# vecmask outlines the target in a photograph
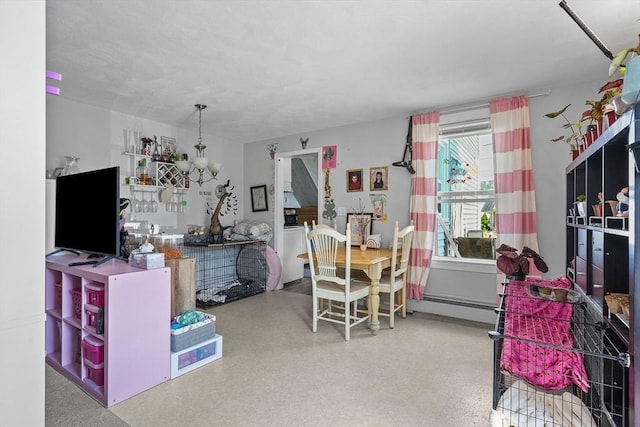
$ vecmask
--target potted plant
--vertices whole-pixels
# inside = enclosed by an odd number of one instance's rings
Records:
[[[571,133],[567,136],[561,136],[551,139],[552,142],[557,142],[561,141],[567,143],[572,151],[574,160],[578,155],[580,146],[583,144],[584,138],[581,128],[584,118],[577,122],[570,122],[564,113],[571,104],[565,105],[565,107],[558,111],[545,114],[545,117],[550,118],[562,117],[566,122],[562,128],[569,129]]]
[[[484,212],[481,217],[481,222],[480,220],[481,225],[481,229],[483,233],[483,237],[487,237],[490,233],[491,231],[491,227],[489,215],[485,212]]]
[[[626,48],[616,54],[610,63],[609,74],[611,77],[618,69],[624,77],[624,83],[621,98],[626,104],[633,105],[639,100],[640,94],[640,33],[638,44],[634,47]],[[627,64],[623,64],[628,57],[632,57]]]
[[[622,75],[626,75],[626,68],[629,64],[624,65],[623,63],[629,55],[636,55],[634,59],[639,57],[640,53],[640,33],[638,36],[639,39],[638,44],[634,47],[626,48],[617,53],[611,61],[609,68],[609,76],[613,76],[618,69]]]
[[[601,100],[602,112],[602,130],[612,125],[620,114],[621,115],[628,106],[621,100],[621,95],[623,84],[623,79],[617,79],[607,83],[599,89],[599,93],[604,93]]]
[[[586,217],[586,196],[583,194],[581,194],[576,197],[576,202],[573,203],[576,204],[576,205],[578,213],[578,216],[582,217]]]
[[[502,244],[496,251],[499,255],[496,261],[497,268],[506,275],[520,280],[524,280],[525,276],[529,274],[531,260],[533,260],[535,266],[540,272],[545,273],[549,270],[547,265],[543,258],[538,253],[526,246],[524,246],[518,255],[518,250],[506,244]]]

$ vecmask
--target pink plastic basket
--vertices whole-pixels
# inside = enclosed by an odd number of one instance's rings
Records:
[[[82,293],[80,289],[72,289],[71,291],[73,303],[74,312],[74,316],[78,319],[80,319],[82,314]]]

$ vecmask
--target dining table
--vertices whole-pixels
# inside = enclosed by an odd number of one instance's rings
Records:
[[[365,273],[369,279],[371,283],[369,299],[369,306],[371,317],[370,328],[373,335],[377,335],[377,331],[381,328],[378,316],[380,302],[379,295],[379,284],[382,272],[386,268],[391,266],[392,252],[390,249],[375,248],[368,248],[364,250],[354,246],[351,250],[351,271],[361,271]],[[343,246],[338,248],[336,259],[337,266],[342,267],[346,267],[346,247]],[[298,254],[297,258],[308,259],[308,252]],[[399,250],[398,256],[402,254]]]

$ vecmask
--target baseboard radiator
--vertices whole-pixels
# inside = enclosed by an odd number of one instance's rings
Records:
[[[462,300],[441,297],[424,295],[422,300],[429,302],[444,304],[459,306],[476,309],[491,311],[495,310],[495,304],[493,305],[486,303],[477,302]]]

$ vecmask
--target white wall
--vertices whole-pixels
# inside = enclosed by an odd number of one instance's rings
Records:
[[[358,198],[367,199],[369,192],[346,193],[346,170],[363,168],[365,177],[370,167],[389,165],[388,222],[375,221],[372,232],[382,234],[383,245],[387,245],[391,241],[393,224],[396,219],[402,224],[407,224],[410,189],[410,175],[405,169],[391,166],[392,162],[401,160],[407,131],[407,116],[299,134],[246,144],[244,148],[244,166],[246,186],[266,184],[271,185],[274,181],[272,161],[267,150],[269,144],[277,143],[279,153],[301,149],[299,139],[309,137],[308,149],[337,144],[337,167],[330,172],[330,183],[336,207],[345,207],[349,213],[358,204]],[[552,88],[549,95],[530,98],[531,137],[538,218],[539,251],[551,268],[545,276],[553,278],[565,274],[565,237],[564,219],[566,215],[565,196],[565,168],[571,159],[568,146],[563,143],[551,143],[550,139],[563,134],[562,121],[545,118],[544,113],[555,111],[571,103],[568,113],[571,120],[577,120],[587,108],[584,104],[587,99],[600,99],[597,91],[607,80],[607,66],[603,63],[603,81],[562,88]],[[490,306],[496,302],[496,281],[495,268],[479,263],[452,264],[445,262],[435,262],[426,289],[426,295],[441,298],[451,298]],[[411,300],[410,309],[490,322],[495,318],[493,311],[469,309],[459,306]],[[477,118],[479,113],[466,112],[442,115],[441,123]],[[272,195],[269,212],[246,213],[247,217],[273,224]],[[338,229],[344,231],[346,217],[338,217]],[[244,201],[245,205],[251,206],[248,193]],[[481,111],[488,117],[488,108]],[[368,189],[368,177],[364,185]]]
[[[0,357],[0,426],[44,426],[44,288],[45,182],[44,177],[45,155],[45,1],[0,1],[0,48],[3,58],[0,74],[2,85],[0,100],[0,140],[5,153],[5,160],[0,170],[2,203],[0,209],[0,222],[2,229],[0,236],[0,269],[2,273],[2,296],[0,300],[0,340],[3,350]]]
[[[409,224],[409,219],[407,207],[410,184],[410,174],[403,168],[391,166],[391,162],[401,160],[404,148],[409,118],[400,117],[355,125],[346,126],[251,143],[244,146],[245,187],[265,184],[269,186],[274,183],[273,160],[270,159],[267,146],[273,143],[278,143],[278,153],[301,150],[300,137],[310,137],[307,149],[316,148],[329,145],[337,145],[337,167],[330,170],[330,183],[336,207],[344,207],[348,213],[357,208],[359,199],[370,206],[368,168],[376,166],[388,166],[389,175],[388,179],[389,191],[384,193],[387,197],[387,222],[374,221],[373,233],[381,233],[383,237],[383,245],[387,246],[391,240],[394,220],[403,225]],[[366,191],[346,193],[346,170],[363,168],[363,184]],[[273,195],[270,195],[269,212],[252,213],[246,209],[246,217],[273,224]],[[338,229],[344,231],[346,220],[345,216],[337,217]],[[244,202],[246,206],[250,206],[250,197],[247,192]],[[318,188],[323,191],[324,182],[320,182]]]
[[[81,171],[86,171],[113,166],[120,166],[122,178],[133,173],[130,157],[122,155],[124,149],[123,128],[134,128],[141,131],[143,136],[156,137],[166,136],[176,138],[178,152],[187,152],[191,158],[195,156],[194,146],[197,142],[197,128],[188,130],[64,99],[63,93],[61,97],[47,97],[47,126],[46,169],[51,170],[65,165],[64,156],[73,156],[81,158],[78,163]],[[215,207],[217,200],[213,195],[202,194],[203,191],[213,193],[216,185],[223,183],[229,178],[236,189],[241,191],[243,187],[242,154],[240,147],[209,134],[203,134],[203,141],[207,146],[205,154],[210,160],[215,160],[223,164],[223,168],[217,179],[207,183],[200,187],[193,181],[185,197],[188,203],[184,214],[166,213],[164,204],[160,204],[158,214],[133,213],[131,209],[127,210],[127,220],[145,220],[182,233],[186,232],[186,224],[209,225],[210,216],[207,212],[207,200]],[[234,218],[242,218],[244,206],[240,205],[236,216],[230,215],[221,218],[223,225],[231,225]],[[125,185],[121,189],[121,197],[130,197],[129,188]],[[88,195],[89,200],[93,197],[99,197],[99,193]],[[244,196],[238,193],[240,199]]]

